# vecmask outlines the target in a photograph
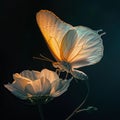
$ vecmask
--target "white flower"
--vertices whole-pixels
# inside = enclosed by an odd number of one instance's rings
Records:
[[[57,97],[64,93],[68,89],[70,82],[73,79],[68,80],[64,80],[60,79],[56,72],[51,71],[47,69],[43,69],[41,72],[33,70],[25,70],[19,74],[20,73],[17,73],[13,74],[14,82],[13,80],[12,84],[8,83],[9,84],[4,85],[9,91],[17,97],[23,100],[31,100],[32,102],[37,101],[46,102],[51,98]]]

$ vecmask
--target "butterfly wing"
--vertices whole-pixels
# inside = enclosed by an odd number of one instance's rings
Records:
[[[88,78],[87,74],[86,74],[83,72],[79,70],[75,69],[74,68],[71,72],[72,76],[75,78],[82,80],[87,80]]]
[[[100,61],[103,55],[103,45],[101,37],[97,32],[89,28],[81,26],[77,26],[79,27],[74,27],[74,29],[67,32],[63,39],[61,46],[61,53],[64,59],[71,64],[72,68],[77,68],[94,64]]]
[[[70,62],[69,59],[70,54],[71,56],[71,52],[72,52],[75,45],[77,41],[77,37],[78,37],[77,33],[75,29],[72,29],[68,31],[63,38],[62,42],[61,43],[60,49],[60,53],[62,60],[67,61],[65,62]]]
[[[57,61],[58,61],[62,60],[60,54],[60,47],[63,37],[67,32],[69,30],[74,27],[66,23],[61,20],[53,13],[47,10],[40,10],[36,15],[36,17],[37,23],[46,41],[51,52]]]

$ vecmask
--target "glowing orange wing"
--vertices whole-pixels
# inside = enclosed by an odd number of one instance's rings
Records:
[[[37,23],[46,41],[51,52],[56,59],[58,61],[62,60],[60,53],[60,49],[61,43],[65,34],[71,29],[73,28],[72,26],[66,23],[61,20],[53,13],[47,10],[40,10],[36,15],[36,17]]]

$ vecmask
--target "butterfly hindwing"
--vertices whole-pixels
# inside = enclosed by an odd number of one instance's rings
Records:
[[[63,39],[61,43],[60,49],[60,53],[62,60],[67,61],[65,62],[70,62],[69,59],[69,57],[74,48],[75,45],[77,41],[77,33],[75,29],[71,29],[73,30],[69,30],[65,35],[63,38]]]
[[[92,30],[89,28],[81,26],[77,26],[79,27],[75,27],[78,35],[79,40],[78,38],[77,41],[72,51],[71,52],[70,56],[71,60],[70,60],[73,67],[76,68],[77,68],[90,65],[94,64],[100,61],[103,56],[103,50],[104,50],[102,41],[101,37],[96,31]]]

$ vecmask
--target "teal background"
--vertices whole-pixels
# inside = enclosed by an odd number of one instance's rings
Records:
[[[104,48],[104,55],[101,61],[94,65],[85,67],[80,69],[86,73],[89,77],[90,92],[87,100],[83,107],[88,107],[86,106],[92,105],[98,108],[98,111],[92,112],[93,113],[82,112],[71,118],[71,120],[120,120],[120,69],[120,11],[120,2],[117,0],[112,1],[112,0],[54,0],[1,0],[0,13],[0,27],[1,31],[0,38],[0,85],[0,119],[5,120],[11,119],[15,120],[19,118],[22,119],[27,119],[40,120],[38,110],[36,106],[30,106],[25,103],[14,96],[8,91],[4,87],[3,85],[9,83],[7,82],[12,82],[12,74],[18,72],[18,73],[26,69],[35,70],[40,70],[46,68],[54,70],[50,62],[40,61],[32,59],[33,56],[39,56],[40,53],[54,60],[54,59],[49,51],[41,33],[40,32],[36,22],[35,16],[38,11],[42,9],[47,9],[52,11],[64,21],[74,26],[81,25],[89,27],[95,30],[102,29],[106,32],[106,35],[102,36],[103,40]],[[46,120],[64,120],[81,102],[86,94],[86,87],[84,82],[78,82],[72,81],[68,91],[59,97],[54,99],[53,101],[43,106],[44,113]]]

